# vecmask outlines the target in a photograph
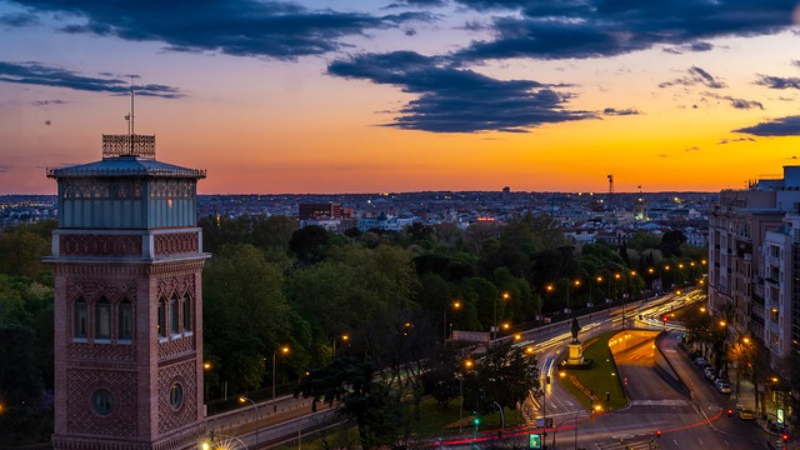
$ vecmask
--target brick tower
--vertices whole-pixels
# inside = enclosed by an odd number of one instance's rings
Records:
[[[208,255],[202,252],[201,230],[196,225],[196,181],[205,177],[205,172],[155,161],[155,136],[131,134],[103,136],[103,159],[89,164],[49,169],[47,175],[58,182],[58,227],[52,235],[52,256],[45,259],[55,273],[55,430],[53,441],[55,450],[171,450],[196,448],[204,430],[201,269]]]

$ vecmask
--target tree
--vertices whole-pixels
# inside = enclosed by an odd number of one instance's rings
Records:
[[[205,350],[207,355],[214,358],[216,362],[214,370],[222,380],[229,382],[233,391],[257,388],[263,383],[265,371],[264,358],[271,355],[278,346],[286,343],[293,334],[288,305],[283,296],[283,276],[279,266],[265,261],[264,253],[250,244],[231,247],[224,247],[206,264],[203,277]]]
[[[19,325],[0,325],[0,381],[0,399],[2,399],[3,411],[0,417],[0,446],[36,442],[41,439],[47,425],[45,418],[42,401],[43,388],[41,377],[37,369],[35,346],[35,336],[32,329]]]
[[[36,229],[24,225],[4,232],[0,236],[0,272],[8,275],[25,277],[30,280],[40,280],[52,285],[50,273],[45,267],[41,259],[51,253],[49,237],[45,237],[38,233]]]
[[[664,258],[679,257],[681,256],[681,252],[680,248],[682,244],[686,242],[687,238],[681,230],[671,230],[663,234],[660,248],[663,254]]]
[[[478,405],[478,410],[485,414],[489,413],[495,409],[494,401],[501,408],[516,410],[517,406],[523,403],[531,390],[539,389],[538,373],[539,373],[535,355],[528,355],[522,347],[513,347],[511,340],[491,345],[482,359],[478,363],[475,371],[477,375],[477,384],[483,392],[484,401]]]
[[[355,423],[358,428],[363,450],[370,450],[381,446],[395,443],[400,436],[404,415],[398,398],[394,396],[388,385],[376,380],[375,366],[370,362],[351,356],[337,356],[330,365],[309,371],[307,376],[303,377],[294,392],[295,397],[312,398],[312,410],[315,411],[317,403],[324,401],[330,405],[337,401],[341,401],[343,405],[342,412],[347,418]]]
[[[439,405],[446,409],[452,399],[457,398],[459,394],[459,381],[458,377],[463,376],[463,356],[460,350],[452,346],[440,348],[435,355],[430,359],[427,370],[422,376],[422,381],[425,394],[430,396],[436,400]]]
[[[322,259],[322,255],[321,250],[323,246],[328,240],[328,233],[323,227],[316,225],[310,225],[299,229],[294,232],[289,243],[289,247],[294,254],[302,261],[307,264],[315,263]]]

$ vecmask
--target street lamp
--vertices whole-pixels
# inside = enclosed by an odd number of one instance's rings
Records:
[[[332,353],[334,358],[336,357],[336,347],[337,337],[333,337],[333,349]],[[349,341],[349,335],[345,333],[340,336],[341,340],[345,343]]]
[[[459,379],[459,386],[460,400],[459,407],[460,405],[459,418],[460,416],[459,425],[459,434],[463,433],[463,406],[464,402],[463,387],[463,381],[467,371],[473,367],[474,363],[471,359],[466,359],[463,364],[464,364],[463,370]]]
[[[495,298],[494,303],[494,331],[493,338],[496,338],[496,334],[498,330],[497,313],[497,298]],[[502,294],[502,300],[506,300],[510,299],[510,295],[507,291]]]
[[[542,306],[543,300],[540,295],[538,311],[539,327],[541,328],[542,322],[543,324],[542,310]],[[549,294],[553,292],[554,288],[553,284],[549,284],[545,286],[545,291]],[[549,296],[548,294],[548,298],[549,300]]]
[[[445,346],[448,338],[447,326],[448,328],[447,313],[448,308],[447,305],[444,309],[444,338],[443,342]],[[459,310],[461,307],[461,302],[459,301],[453,301],[449,306],[453,308],[455,310]]]
[[[567,296],[567,308],[568,312],[572,312],[571,304],[570,299],[570,287],[573,283],[576,288],[580,287],[581,283],[582,282],[578,279],[575,280],[568,283],[566,292]]]
[[[258,420],[258,407],[256,403],[251,399],[245,396],[240,396],[239,399],[240,403],[244,404],[244,403],[248,402],[252,404],[255,410],[255,416],[254,421],[257,422]],[[258,426],[256,426],[256,447],[260,446],[259,445],[259,433]]]
[[[278,350],[273,351],[273,369],[272,373],[273,377],[272,384],[272,395],[273,411],[277,411],[276,396],[276,358]],[[284,355],[288,354],[290,350],[289,346],[284,346],[280,348],[280,352]]]

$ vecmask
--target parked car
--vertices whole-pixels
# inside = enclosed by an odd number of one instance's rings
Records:
[[[727,382],[721,382],[716,385],[718,391],[723,394],[729,394],[732,392],[731,387]]]
[[[707,360],[701,357],[699,357],[694,361],[695,365],[699,367],[703,367],[707,364],[708,364]]]
[[[743,420],[755,420],[755,412],[752,410],[747,409],[743,409],[739,411],[739,418]]]

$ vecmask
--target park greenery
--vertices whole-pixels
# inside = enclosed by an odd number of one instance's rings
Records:
[[[209,364],[205,380],[209,413],[225,406],[223,400],[247,392],[257,397],[270,389],[275,364],[277,383],[287,391],[308,373],[335,369],[340,365],[374,373],[383,386],[364,385],[361,394],[390,409],[410,403],[410,420],[423,397],[433,396],[442,407],[451,407],[460,380],[468,392],[472,378],[491,375],[493,380],[512,375],[499,368],[520,366],[515,376],[530,384],[528,362],[511,347],[502,355],[486,355],[484,366],[464,375],[461,364],[469,356],[463,348],[441,345],[451,329],[488,332],[495,324],[509,324],[508,333],[538,323],[536,316],[562,314],[565,308],[576,310],[612,299],[639,295],[659,282],[662,286],[679,286],[701,276],[702,250],[686,246],[686,239],[679,230],[658,236],[638,234],[618,248],[602,244],[571,245],[552,216],[521,214],[506,223],[476,223],[463,230],[452,223],[433,226],[415,224],[400,232],[361,232],[354,228],[338,234],[313,225],[299,229],[295,220],[282,216],[202,217],[203,250],[212,254],[203,271],[204,356]],[[26,421],[49,424],[33,417],[52,417],[53,365],[53,276],[41,259],[50,253],[50,235],[55,222],[5,229],[0,236],[0,349],[4,363],[0,373],[0,444],[17,444],[45,438],[48,431],[32,432]],[[485,388],[474,403],[475,412],[492,409],[493,402],[513,408],[520,393]],[[376,445],[397,431],[369,425],[361,436],[364,445]],[[698,266],[677,271],[678,263],[697,260]]]

